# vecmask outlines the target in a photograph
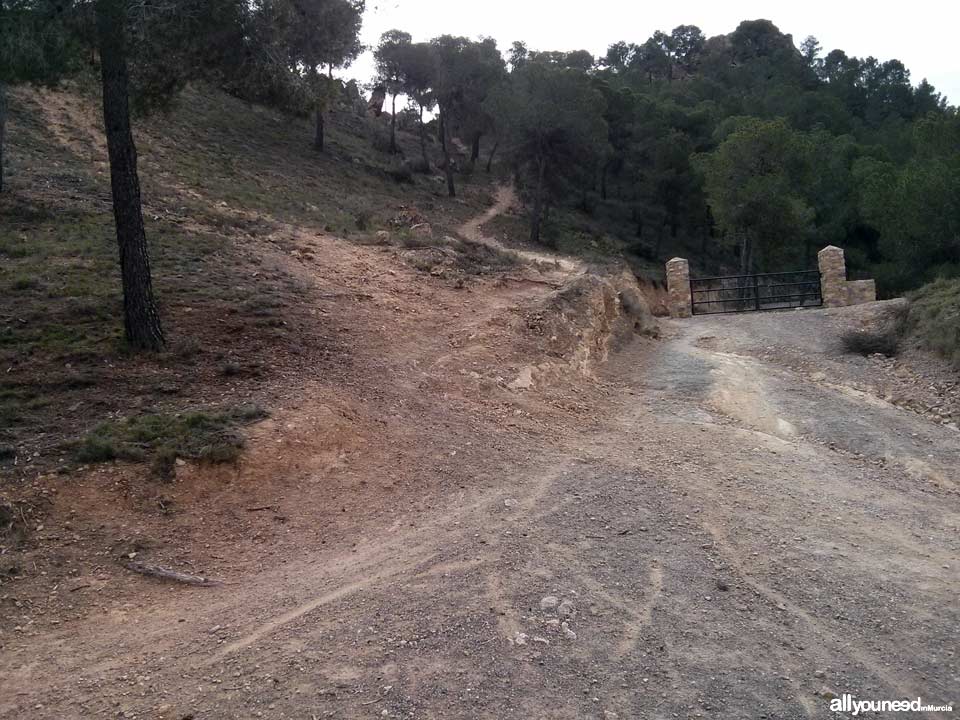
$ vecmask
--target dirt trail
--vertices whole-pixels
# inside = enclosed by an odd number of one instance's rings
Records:
[[[485,213],[464,223],[458,230],[461,235],[470,240],[483,243],[503,250],[507,249],[497,240],[483,233],[483,226],[497,217],[510,211],[517,206],[518,200],[512,187],[508,185],[502,185],[497,190],[495,196],[495,202]],[[510,251],[531,263],[540,263],[547,266],[554,266],[559,270],[571,274],[583,271],[583,264],[577,260],[559,255],[526,250],[511,249]]]
[[[248,473],[258,482],[288,473],[282,523],[269,542],[207,550],[235,553],[234,571],[222,588],[182,588],[144,580],[118,604],[100,594],[102,611],[31,632],[23,628],[4,635],[0,675],[0,717],[252,718],[828,718],[830,693],[882,699],[919,696],[932,703],[960,701],[955,629],[960,625],[960,497],[952,485],[960,457],[957,432],[873,399],[854,382],[857,368],[824,350],[814,358],[829,370],[829,381],[812,381],[782,359],[791,352],[811,354],[808,338],[824,331],[821,311],[700,319],[668,325],[666,341],[622,347],[593,380],[579,376],[522,394],[478,381],[468,390],[461,380],[499,351],[495,332],[512,303],[528,302],[548,292],[541,286],[486,288],[462,317],[442,292],[428,300],[449,309],[414,318],[401,311],[389,333],[376,318],[402,300],[409,286],[380,266],[375,252],[303,238],[327,246],[322,262],[348,266],[363,277],[385,272],[371,302],[350,310],[357,344],[384,359],[361,372],[393,380],[357,389],[394,413],[370,436],[346,415],[358,414],[319,380],[297,409],[262,426]],[[316,526],[353,495],[361,506],[318,542]],[[391,456],[377,442],[380,434],[399,447],[416,439],[419,450]],[[273,439],[289,443],[287,457],[270,461]],[[476,240],[481,217],[462,231]],[[386,479],[410,472],[410,487]],[[501,212],[510,199],[502,194],[490,212]]]

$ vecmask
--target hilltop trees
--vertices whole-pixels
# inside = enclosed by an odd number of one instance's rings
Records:
[[[424,120],[424,111],[432,111],[435,105],[433,86],[436,72],[432,47],[427,43],[413,43],[404,47],[400,57],[401,73],[403,80],[403,90],[415,105],[418,112],[419,136],[424,170],[429,170],[430,162],[426,147],[426,131]]]
[[[853,271],[876,270],[884,288],[903,288],[928,275],[930,266],[960,273],[957,228],[956,112],[927,80],[913,87],[908,69],[899,61],[851,57],[838,48],[826,53],[812,35],[798,46],[768,20],[745,20],[731,34],[708,38],[693,24],[611,45],[599,60],[587,51],[536,51],[517,41],[503,57],[494,40],[443,35],[421,43],[399,29],[384,33],[374,53],[378,84],[392,95],[390,151],[397,154],[397,98],[406,94],[418,119],[423,167],[429,171],[425,114],[436,108],[447,193],[456,196],[455,159],[463,142],[472,164],[479,158],[484,137],[496,136],[490,158],[501,146],[530,212],[530,237],[538,240],[548,211],[564,212],[578,235],[598,233],[617,236],[628,250],[649,260],[693,246],[719,268],[736,263],[743,271],[803,262],[818,244],[845,244]],[[99,61],[124,288],[127,335],[134,347],[157,349],[164,342],[152,297],[129,113],[165,104],[188,79],[205,78],[241,97],[315,117],[314,146],[323,150],[326,109],[339,90],[331,70],[351,63],[358,54],[364,0],[23,0],[0,0],[0,148],[3,134],[3,86],[10,83],[53,81],[75,70],[81,59]]]
[[[481,137],[494,132],[530,210],[530,237],[538,240],[549,207],[591,215],[646,259],[659,259],[669,244],[695,245],[713,263],[736,263],[743,272],[808,262],[818,244],[846,244],[853,269],[907,254],[907,228],[884,209],[899,206],[905,218],[922,205],[923,196],[951,208],[953,185],[934,178],[951,177],[952,167],[911,160],[922,146],[909,129],[928,113],[939,118],[954,113],[926,80],[913,89],[908,72],[900,61],[852,58],[837,49],[824,55],[817,39],[809,36],[799,48],[769,20],[749,20],[727,35],[707,39],[695,25],[680,25],[668,33],[658,31],[643,42],[616,42],[599,61],[588,52],[535,51],[519,40],[510,47],[506,64],[493,42],[444,35],[422,45],[397,30],[385,35],[377,54],[380,80],[394,93],[407,93],[420,108],[421,126],[425,101],[437,104],[448,192],[455,196],[453,136],[470,147],[471,163],[478,159]],[[949,242],[935,241],[938,250],[920,254],[930,261],[959,264]],[[950,238],[946,215],[935,229],[925,224],[915,238]]]

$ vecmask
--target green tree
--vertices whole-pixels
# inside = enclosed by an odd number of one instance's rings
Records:
[[[802,138],[781,119],[736,118],[729,122],[726,137],[713,152],[699,157],[704,176],[707,195],[712,212],[725,236],[739,247],[740,269],[745,275],[758,267],[768,270],[800,258],[805,237],[811,230],[813,214],[800,190],[809,171],[807,154]]]
[[[526,44],[521,41],[514,41],[509,51],[507,60],[512,70],[517,69],[525,63],[529,57],[529,50]]]
[[[416,106],[422,157],[425,169],[429,169],[431,164],[427,153],[426,136],[426,127],[424,121],[424,113],[432,110],[436,104],[433,92],[436,72],[432,47],[427,43],[413,43],[406,46],[400,54],[400,67],[403,90]]]
[[[295,113],[312,112],[315,120],[314,148],[319,151],[324,150],[326,112],[339,90],[339,84],[332,80],[333,68],[350,66],[363,49],[359,37],[365,0],[261,0],[252,8],[251,31],[246,34],[246,41],[258,61],[260,77],[254,74],[253,96]],[[262,87],[255,87],[259,79]],[[325,68],[327,77],[322,77]]]
[[[540,242],[544,211],[550,194],[563,187],[563,180],[595,166],[596,160],[606,152],[608,133],[604,116],[604,98],[583,72],[538,62],[528,62],[511,74],[509,80],[494,91],[487,103],[488,111],[495,117],[505,139],[506,152],[517,169],[522,191],[530,198],[530,240]]]
[[[913,157],[903,165],[872,158],[862,158],[854,164],[854,173],[859,189],[859,206],[864,218],[879,231],[879,247],[886,262],[881,269],[882,278],[889,289],[900,290],[915,286],[940,274],[960,272],[960,119],[955,115],[947,118],[926,118],[917,123],[913,132],[916,149]]]
[[[396,29],[387,31],[381,35],[380,42],[374,53],[377,75],[375,82],[383,86],[392,96],[390,152],[394,154],[398,152],[396,140],[396,104],[397,96],[405,90],[404,83],[404,60],[405,54],[412,43],[412,36],[408,33]]]
[[[463,37],[445,35],[432,39],[431,44],[434,57],[433,95],[439,110],[439,124],[448,193],[453,198],[456,194],[453,165],[450,153],[450,146],[454,127],[469,135],[473,146],[472,157],[476,158],[479,154],[479,137],[490,128],[491,118],[484,110],[484,102],[490,92],[501,80],[505,71],[505,64],[494,40],[488,38],[475,42]]]
[[[697,70],[706,39],[701,30],[696,25],[680,25],[672,30],[669,45],[674,63],[682,70],[685,75],[690,76]]]

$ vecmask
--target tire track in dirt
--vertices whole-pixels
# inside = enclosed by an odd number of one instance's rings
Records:
[[[821,649],[828,647],[826,640],[834,633],[808,612],[786,596],[755,577],[743,564],[740,554],[726,538],[726,533],[716,524],[710,521],[704,521],[703,526],[714,539],[715,546],[719,548],[724,559],[734,570],[737,576],[747,585],[774,607],[788,612],[806,625],[820,640]],[[916,686],[905,684],[897,677],[882,668],[883,662],[867,650],[861,645],[857,645],[848,638],[845,643],[843,655],[854,660],[865,669],[874,674],[903,697],[915,697],[922,693]],[[825,662],[830,658],[823,650],[819,650],[820,659]]]

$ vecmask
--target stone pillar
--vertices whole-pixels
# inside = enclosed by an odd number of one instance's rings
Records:
[[[689,265],[687,259],[675,258],[666,263],[666,272],[669,300],[669,311],[672,318],[688,318],[692,316],[692,307]]]
[[[821,288],[824,307],[841,307],[849,304],[847,288],[846,271],[844,251],[836,246],[828,246],[818,253],[818,263],[821,276]]]

